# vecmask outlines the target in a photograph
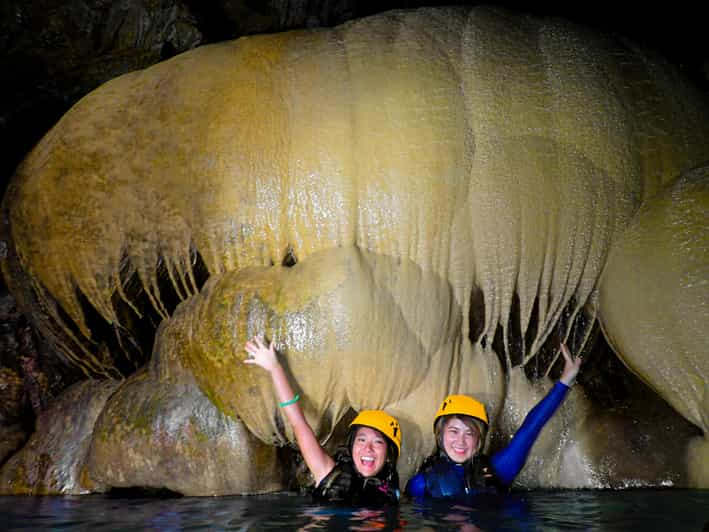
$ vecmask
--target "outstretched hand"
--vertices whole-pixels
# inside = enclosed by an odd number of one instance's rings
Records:
[[[276,357],[274,346],[272,340],[267,347],[263,335],[257,335],[246,342],[245,346],[248,356],[243,362],[247,364],[255,364],[270,372],[278,365],[278,361]]]
[[[561,352],[565,360],[564,368],[559,381],[570,387],[574,382],[579,371],[582,362],[582,358],[580,355],[573,358],[568,348],[563,342],[560,347]]]

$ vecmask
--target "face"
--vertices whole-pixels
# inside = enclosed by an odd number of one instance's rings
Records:
[[[359,427],[356,432],[352,448],[352,456],[354,464],[357,470],[362,476],[367,477],[376,475],[382,468],[385,463],[387,454],[387,439],[378,431],[368,427]]]
[[[447,419],[443,428],[443,437],[442,437],[444,449],[449,458],[457,463],[462,463],[471,458],[478,450],[480,439],[480,434],[476,428],[465,423],[460,419],[456,417],[452,417]]]

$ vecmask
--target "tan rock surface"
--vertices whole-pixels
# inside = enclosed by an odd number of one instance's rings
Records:
[[[105,486],[111,488],[142,488],[165,489],[186,495],[218,495],[267,492],[283,489],[283,467],[278,461],[275,448],[261,443],[246,430],[242,423],[219,412],[192,380],[185,382],[158,382],[147,372],[138,372],[117,390],[96,422],[91,446],[88,452],[83,473],[83,480],[88,487]]]
[[[266,377],[240,365],[239,347],[249,335],[264,330],[277,340],[305,397],[302,404],[323,439],[349,407],[384,406],[401,416],[414,440],[405,466],[411,471],[430,440],[429,414],[447,391],[478,392],[496,410],[517,393],[504,377],[533,359],[553,334],[562,339],[580,314],[579,347],[588,339],[597,315],[597,284],[612,245],[629,225],[641,203],[682,172],[709,158],[709,113],[705,99],[661,59],[630,44],[561,21],[537,19],[490,8],[445,8],[394,12],[328,29],[248,38],[202,47],[150,68],[114,79],[83,99],[55,126],[20,166],[5,198],[11,243],[46,315],[45,330],[63,329],[66,337],[58,346],[69,360],[93,374],[114,374],[112,361],[95,353],[79,293],[110,323],[123,328],[113,302],[118,299],[132,303],[126,280],[133,275],[164,319],[168,313],[158,287],[160,270],[184,302],[157,358],[178,356],[219,411],[240,419],[262,442],[281,443],[290,439],[278,419]],[[192,268],[198,253],[213,278],[198,296]],[[641,350],[631,355],[650,364],[647,374],[661,373],[665,363]],[[121,415],[136,418],[140,402],[153,400],[142,391]],[[692,417],[697,397],[695,393],[678,411]],[[494,337],[500,338],[499,357],[492,348]],[[240,478],[253,478],[245,464]],[[657,385],[671,388],[685,381]]]

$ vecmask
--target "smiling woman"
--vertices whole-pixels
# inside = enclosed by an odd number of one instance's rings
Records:
[[[447,393],[474,394],[495,417],[494,442],[507,441],[559,371],[553,354],[560,340],[592,360],[599,319],[622,360],[683,416],[707,435],[706,366],[707,314],[706,203],[692,194],[678,204],[676,190],[634,230],[627,252],[614,251],[643,205],[685,171],[709,160],[709,110],[704,93],[693,88],[676,69],[639,46],[568,23],[478,6],[393,11],[333,28],[255,36],[205,46],[110,81],[79,101],[34,148],[16,171],[4,197],[0,240],[3,280],[31,312],[43,342],[89,376],[129,376],[131,345],[144,346],[134,358],[141,371],[120,384],[100,417],[87,417],[100,399],[87,400],[85,432],[70,434],[60,422],[36,434],[51,450],[27,445],[28,464],[46,464],[38,474],[18,460],[3,466],[1,474],[18,481],[8,489],[32,489],[40,472],[57,493],[96,491],[125,486],[166,486],[189,495],[275,491],[286,481],[272,448],[297,442],[289,413],[301,409],[318,442],[328,440],[350,412],[380,407],[397,416],[407,436],[398,467],[403,481],[435,446],[430,421]],[[687,484],[688,442],[643,409],[616,404],[614,371],[599,371],[588,385],[609,394],[573,393],[547,431],[565,438],[541,438],[520,482],[527,487],[609,487],[633,485]],[[284,368],[300,394],[274,395],[270,374],[243,362],[245,342],[262,330],[277,343]],[[321,484],[338,462],[318,451],[308,464]],[[177,412],[183,421],[191,446],[168,431]],[[692,213],[682,232],[669,208]],[[77,406],[61,398],[58,420]],[[709,460],[695,460],[693,471],[703,472]],[[144,443],[139,454],[126,433]],[[92,445],[88,460],[77,441]],[[341,465],[359,479],[355,464]],[[695,482],[709,487],[709,472]],[[198,483],[195,468],[210,475]],[[218,458],[202,451],[218,447]],[[173,455],[183,458],[177,472]]]
[[[453,415],[451,418],[446,421],[443,431],[443,447],[447,455],[457,462],[462,462],[471,458],[472,456],[479,448],[481,440],[481,434],[478,428],[471,422]]]
[[[378,431],[367,427],[362,427],[357,430],[355,435],[351,453],[355,466],[359,472],[364,473],[364,476],[370,476],[376,474],[384,464],[387,453],[387,447],[384,436]]]
[[[367,410],[360,412],[351,424],[345,452],[333,458],[322,448],[298,403],[300,395],[294,392],[283,368],[278,361],[272,341],[267,347],[263,336],[255,336],[244,345],[249,357],[243,363],[258,365],[270,373],[280,406],[292,427],[300,451],[307,466],[315,480],[314,498],[319,501],[369,505],[376,504],[397,503],[399,499],[399,481],[396,465],[401,446],[401,430],[397,420],[382,410]]]
[[[407,494],[415,498],[454,499],[467,498],[486,491],[503,491],[507,490],[524,465],[534,443],[547,422],[562,403],[570,387],[574,383],[582,361],[581,357],[573,357],[563,342],[560,350],[566,363],[559,381],[539,404],[532,409],[510,443],[489,458],[478,453],[485,439],[489,422],[485,406],[473,397],[462,395],[450,395],[444,399],[434,419],[434,429],[437,449],[424,462],[415,476],[411,478],[406,487]]]

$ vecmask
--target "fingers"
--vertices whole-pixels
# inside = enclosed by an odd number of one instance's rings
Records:
[[[583,361],[583,359],[581,355],[579,355],[575,358],[577,359],[574,361],[577,368],[580,367]]]
[[[582,360],[582,356],[580,354],[576,356],[572,356],[567,346],[563,343],[562,344],[561,342],[560,347],[561,352],[565,359],[569,361],[569,362],[578,363],[576,362]]]
[[[259,346],[252,341],[247,341],[245,345],[245,349],[250,356],[252,356],[258,351],[259,347]]]
[[[254,336],[245,343],[245,348],[249,351],[255,351],[266,348],[265,340],[263,334]],[[270,343],[273,344],[273,342]]]
[[[563,343],[560,344],[560,349],[562,354],[567,361],[572,362],[572,357],[569,351],[567,346]]]
[[[273,341],[269,341],[268,348],[263,334],[259,334],[250,339],[245,343],[244,348],[247,353],[247,359],[243,361],[246,363],[259,363],[255,361],[267,353],[275,354]]]
[[[580,354],[576,356],[572,356],[567,346],[563,342],[560,345],[560,350],[564,358],[566,363],[573,366],[578,369],[580,366],[583,360],[582,356]]]

